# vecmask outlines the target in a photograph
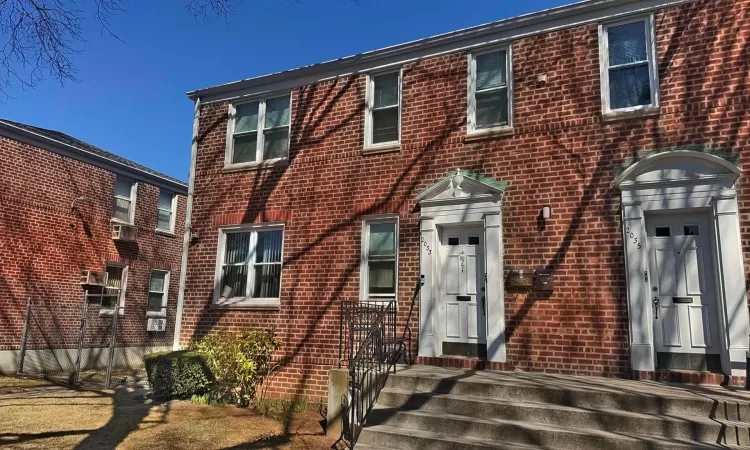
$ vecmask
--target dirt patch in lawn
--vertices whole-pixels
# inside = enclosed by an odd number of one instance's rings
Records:
[[[0,395],[16,393],[31,389],[53,385],[55,385],[51,382],[46,380],[16,377],[8,377],[0,375]]]
[[[0,399],[0,447],[18,449],[64,448],[90,449],[113,448],[129,450],[157,447],[161,449],[319,449],[330,448],[336,439],[324,435],[320,423],[321,415],[312,409],[292,414],[281,421],[262,416],[251,410],[228,406],[222,407],[197,405],[189,402],[178,401],[159,404],[145,404],[135,394],[124,391],[71,391],[38,394],[27,398]]]

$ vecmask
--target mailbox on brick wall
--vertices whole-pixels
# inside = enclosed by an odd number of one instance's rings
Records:
[[[529,270],[510,269],[508,275],[508,286],[515,288],[528,288],[533,286],[533,271]]]

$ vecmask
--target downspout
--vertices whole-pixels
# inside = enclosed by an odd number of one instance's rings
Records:
[[[193,129],[191,151],[191,159],[186,207],[185,227],[184,232],[178,296],[173,345],[173,350],[180,350],[180,337],[182,325],[183,310],[187,275],[188,253],[192,232],[192,214],[196,167],[201,99],[197,97],[194,104],[194,112]]]

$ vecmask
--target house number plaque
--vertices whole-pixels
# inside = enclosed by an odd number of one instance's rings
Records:
[[[625,230],[626,235],[626,239],[629,239],[634,243],[632,244],[636,244],[638,249],[642,249],[642,244],[639,240],[634,231],[632,231],[630,227],[626,227],[626,232]]]

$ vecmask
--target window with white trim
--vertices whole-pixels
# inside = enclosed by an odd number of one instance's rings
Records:
[[[133,180],[117,175],[115,186],[115,193],[114,198],[112,218],[117,221],[129,224],[134,224],[135,204],[137,185]]]
[[[166,314],[167,300],[170,273],[169,271],[153,269],[150,277],[148,298],[147,311],[150,314]]]
[[[367,76],[367,93],[365,125],[365,147],[389,146],[400,142],[401,101],[401,70],[398,71]]]
[[[366,220],[363,227],[363,234],[361,264],[361,295],[363,299],[395,299],[397,286],[398,236],[398,222],[396,218],[379,218]]]
[[[278,306],[280,299],[283,246],[283,226],[254,226],[220,230],[217,264],[215,303],[220,304],[235,304],[251,306]]]
[[[176,204],[176,196],[174,193],[160,189],[157,207],[157,220],[156,229],[159,231],[170,232],[174,232],[174,227]]]
[[[127,266],[111,263],[107,263],[106,267],[107,279],[107,283],[101,294],[101,312],[113,313],[117,304],[120,308],[124,308],[124,303],[127,280],[127,274],[128,270]]]
[[[230,104],[229,109],[228,140],[227,144],[226,165],[246,164],[287,158],[289,150],[290,130],[291,94],[240,103]]]
[[[490,51],[474,53],[469,56],[469,78],[468,82],[469,90],[468,113],[468,133],[508,128],[512,127],[512,87],[511,48],[507,47]]]
[[[658,69],[656,65],[655,49],[653,43],[653,17],[643,19],[633,20],[611,24],[600,25],[600,56],[602,87],[603,113],[635,111],[641,109],[658,106]]]

